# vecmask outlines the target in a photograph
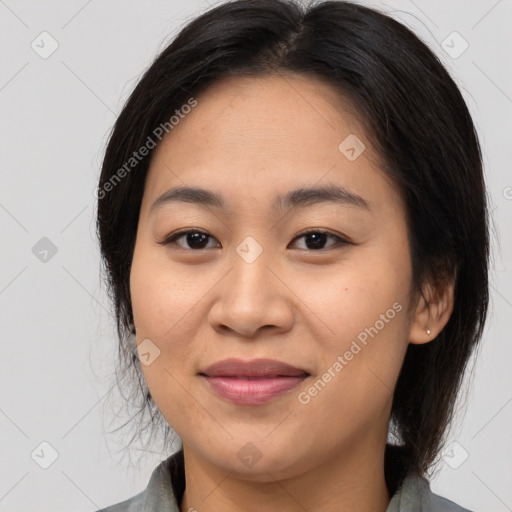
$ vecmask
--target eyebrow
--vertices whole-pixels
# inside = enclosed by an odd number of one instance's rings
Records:
[[[277,196],[272,205],[273,210],[278,209],[300,207],[305,207],[322,203],[333,203],[356,206],[371,211],[369,202],[358,195],[337,184],[329,184],[324,186],[314,187],[304,187],[292,190],[283,195]],[[183,186],[177,186],[168,190],[157,198],[153,203],[150,209],[150,213],[166,204],[177,202],[185,202],[222,209],[226,207],[226,201],[221,195],[211,190],[199,187]]]

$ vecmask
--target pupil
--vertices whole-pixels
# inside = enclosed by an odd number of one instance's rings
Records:
[[[207,240],[207,235],[206,235],[202,233],[193,233],[187,235],[187,242],[190,246],[194,247],[201,246],[198,248],[203,248],[202,245],[207,245],[203,243]]]
[[[313,247],[311,248],[318,248],[322,246],[325,242],[324,238],[328,235],[321,233],[311,233],[306,235],[306,240],[311,239],[313,239]]]

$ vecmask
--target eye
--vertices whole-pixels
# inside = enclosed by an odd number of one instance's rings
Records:
[[[178,247],[185,249],[194,249],[199,250],[207,248],[206,245],[208,238],[214,238],[208,234],[204,232],[197,230],[189,230],[185,231],[181,231],[173,234],[162,241],[157,243],[164,245],[178,245]],[[181,239],[185,237],[185,242],[188,246],[184,246],[177,243],[177,240]]]
[[[312,229],[296,237],[294,240],[304,238],[306,243],[310,247],[306,247],[305,250],[310,250],[317,251],[323,249],[327,239],[330,238],[337,242],[326,248],[329,248],[338,245],[346,245],[351,243],[342,237],[338,236],[326,231],[314,229]]]
[[[176,245],[181,248],[186,249],[191,249],[200,250],[208,248],[208,239],[214,240],[212,236],[205,232],[197,230],[186,230],[175,233],[158,243],[162,245]],[[330,238],[336,242],[327,247],[328,248],[338,245],[346,245],[352,243],[341,237],[326,231],[316,229],[312,229],[296,237],[293,241],[304,238],[306,245],[305,250],[310,250],[317,251],[323,249],[327,239]],[[183,238],[185,246],[177,242]]]

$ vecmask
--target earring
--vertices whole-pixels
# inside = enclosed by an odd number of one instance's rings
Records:
[[[430,329],[428,329],[426,330],[427,334],[428,335],[432,334],[431,333]]]

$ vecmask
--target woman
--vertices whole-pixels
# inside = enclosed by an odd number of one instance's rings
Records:
[[[116,312],[121,354],[143,390],[146,408],[157,407],[168,433],[177,432],[183,447],[156,468],[145,491],[105,511],[349,511],[466,511],[431,491],[425,474],[438,458],[468,359],[481,337],[488,305],[488,248],[487,205],[479,144],[470,114],[456,85],[432,52],[408,29],[384,14],[346,1],[325,2],[306,8],[290,1],[240,0],[218,5],[188,24],[147,70],[121,112],[108,143],[98,189],[98,233]]]

